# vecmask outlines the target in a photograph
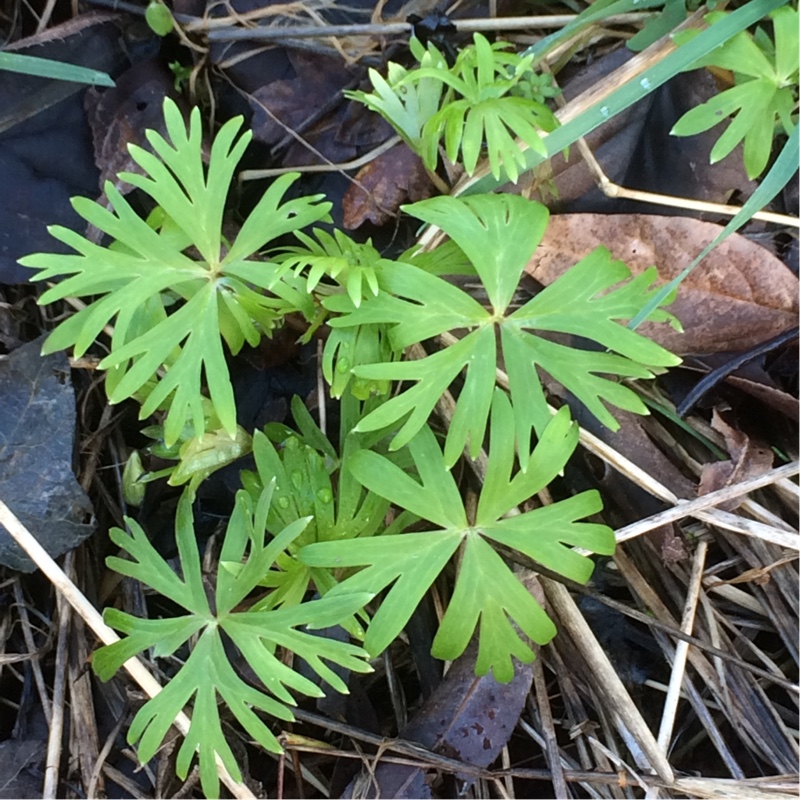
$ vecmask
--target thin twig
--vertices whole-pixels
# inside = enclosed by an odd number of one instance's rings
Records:
[[[126,720],[128,707],[126,702],[125,710],[119,716],[114,726],[107,737],[98,755],[86,792],[87,798],[92,798],[96,796],[96,790],[102,771],[107,759]]]
[[[578,609],[567,589],[561,584],[540,576],[547,598],[557,614],[558,618],[583,656],[599,685],[613,704],[616,714],[638,743],[656,774],[669,786],[674,780],[674,773],[662,750],[609,660],[606,654],[597,642],[594,633]]]
[[[665,701],[658,736],[658,741],[664,752],[668,752],[674,726],[685,670],[689,645],[685,640],[677,641],[668,691]],[[687,634],[692,634],[698,601],[702,588],[702,579],[708,547],[706,541],[700,541],[696,548],[680,630]]]
[[[294,172],[307,173],[313,173],[342,172],[359,168],[367,164],[402,141],[399,135],[395,135],[377,147],[360,157],[347,162],[319,164],[298,166],[293,166],[278,168],[241,170],[238,175],[238,180],[242,182],[252,180],[258,180]],[[314,150],[315,154],[322,159],[326,160],[319,152]],[[303,138],[298,140],[305,146],[307,144]]]
[[[671,508],[616,530],[616,539],[618,544],[660,527],[694,515],[698,512],[714,507],[763,487],[794,476],[800,473],[800,461],[795,461],[746,480],[702,496],[692,501],[680,500]]]
[[[37,689],[45,718],[49,727],[51,722],[52,708],[50,699],[39,661],[35,656],[37,649],[31,631],[31,624],[27,606],[20,584],[19,578],[14,583],[13,588],[17,610],[21,622],[23,637],[31,657],[30,666]],[[0,514],[0,525],[4,524],[1,512]]]
[[[67,669],[68,636],[71,625],[71,607],[61,595],[57,595],[57,604],[59,621],[53,689],[52,714],[50,722],[45,764],[44,786],[42,796],[44,800],[50,800],[58,796],[59,763],[61,758],[64,724],[65,694]],[[74,554],[70,552],[65,556],[64,565],[65,573],[70,571]]]
[[[625,199],[667,207],[732,217],[737,215],[742,209],[736,206],[662,194],[626,188],[615,183],[608,178],[583,137],[577,141],[578,148],[596,180],[598,187],[608,198]],[[752,215],[752,219],[793,227],[800,227],[800,218],[789,215],[765,211],[758,211]]]
[[[239,28],[235,27],[207,31],[207,38],[211,41],[280,41],[286,38],[314,38],[368,36],[378,37],[413,33],[413,25],[406,22],[390,23],[373,23],[333,25],[264,26],[253,28]],[[541,15],[524,17],[501,17],[490,19],[471,19],[451,20],[459,33],[537,29],[560,29],[576,19],[576,15]],[[636,24],[646,18],[644,14],[631,13],[615,15],[604,20],[604,24]],[[193,25],[189,30],[197,30]]]
[[[542,662],[538,657],[533,665],[533,675],[536,699],[546,746],[545,751],[547,761],[553,777],[554,796],[561,798],[566,798],[570,796],[564,776],[558,744],[554,727],[552,711],[549,700]]]

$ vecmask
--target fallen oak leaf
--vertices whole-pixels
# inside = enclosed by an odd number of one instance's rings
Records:
[[[747,350],[796,325],[798,310],[798,280],[775,255],[739,234],[733,234],[710,253],[684,281],[670,310],[684,326],[683,335],[666,326],[645,324],[638,331],[678,355]],[[720,230],[722,226],[690,218],[650,215],[572,214],[553,216],[542,242],[526,267],[526,272],[542,284],[549,285],[578,260],[600,245],[605,245],[616,259],[624,260],[635,276],[655,263],[661,282],[672,280]]]

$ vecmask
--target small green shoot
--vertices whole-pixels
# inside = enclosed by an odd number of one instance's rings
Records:
[[[369,71],[375,92],[350,92],[349,96],[359,100],[385,118],[420,156],[429,170],[435,170],[439,159],[439,146],[443,139],[446,156],[453,163],[460,162],[470,176],[475,170],[480,156],[486,152],[493,176],[498,177],[503,169],[511,181],[516,182],[524,157],[515,137],[538,152],[547,152],[539,132],[553,130],[558,124],[553,112],[536,96],[546,93],[540,82],[530,80],[532,56],[524,57],[506,51],[509,45],[505,43],[490,44],[481,34],[475,33],[473,46],[462,49],[453,67],[448,68],[444,58],[431,44],[425,52],[418,43],[412,49],[421,65],[412,71],[390,62],[386,81],[374,70]]]
[[[333,235],[316,228],[313,232],[316,240],[301,232],[294,233],[303,245],[283,248],[274,258],[283,266],[279,274],[292,270],[298,275],[308,268],[305,278],[308,292],[316,290],[322,295],[327,288],[319,283],[326,275],[343,288],[357,308],[363,296],[376,296],[379,290],[375,272],[376,265],[380,263],[392,263],[383,259],[370,242],[357,243],[341,231],[335,230]]]
[[[730,117],[730,122],[713,147],[709,158],[712,164],[726,157],[740,142],[744,141],[744,162],[748,178],[753,179],[761,175],[768,164],[776,131],[790,135],[797,124],[798,92],[798,74],[800,59],[800,48],[798,44],[798,10],[787,5],[771,12],[774,40],[761,28],[753,35],[743,30],[693,64],[692,69],[713,66],[729,70],[735,75],[735,85],[683,115],[672,129],[672,134],[680,136],[693,135],[712,128]],[[705,17],[713,25],[728,16],[723,12],[715,12]],[[699,33],[693,30],[677,39],[681,44],[690,41]]]
[[[439,109],[444,87],[438,74],[428,77],[411,79],[414,72],[393,61],[387,64],[387,78],[383,77],[377,70],[370,68],[369,75],[374,91],[370,93],[358,91],[345,92],[346,97],[357,100],[380,115],[395,128],[398,133],[414,152],[422,153],[425,148],[423,141],[423,127]],[[410,41],[411,51],[422,68],[431,68],[436,73],[447,70],[446,58],[431,44],[427,49],[415,38]]]
[[[361,414],[361,404],[350,392],[341,399],[342,431],[339,456],[331,443],[320,430],[299,398],[295,397],[292,404],[293,415],[299,432],[277,423],[266,426],[264,434],[257,432],[254,437],[254,453],[258,473],[244,472],[241,479],[253,498],[257,496],[265,484],[274,478],[276,487],[267,523],[268,530],[280,530],[304,518],[311,519],[302,534],[292,543],[260,581],[260,585],[274,589],[267,598],[253,607],[259,609],[301,602],[312,583],[320,591],[326,592],[337,583],[330,570],[309,567],[297,559],[297,554],[304,545],[315,542],[361,539],[401,530],[418,519],[408,511],[402,511],[389,526],[385,521],[391,503],[379,494],[365,490],[353,475],[349,465],[368,439],[352,432]]]

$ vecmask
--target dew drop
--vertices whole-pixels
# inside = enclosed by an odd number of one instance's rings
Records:
[[[608,118],[610,115],[610,111],[608,107],[604,106],[600,108],[600,112],[601,114],[604,118]]]
[[[317,496],[320,501],[324,503],[329,503],[333,500],[333,495],[331,490],[327,488],[324,488],[317,491]]]
[[[303,482],[303,473],[299,470],[295,470],[291,472],[291,480],[296,489],[302,488]]]
[[[345,373],[349,372],[351,368],[351,364],[348,358],[340,358],[337,363],[337,371],[341,373]]]
[[[640,81],[640,85],[645,89],[649,90],[651,87],[651,83],[649,79],[645,78],[644,78]]]
[[[280,496],[278,499],[278,505],[283,509],[288,509],[290,503],[289,499],[285,496]]]

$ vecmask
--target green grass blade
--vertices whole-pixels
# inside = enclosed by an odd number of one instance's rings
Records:
[[[100,71],[63,62],[17,53],[0,52],[0,70],[57,80],[107,87],[114,87],[116,82],[107,74]]]

